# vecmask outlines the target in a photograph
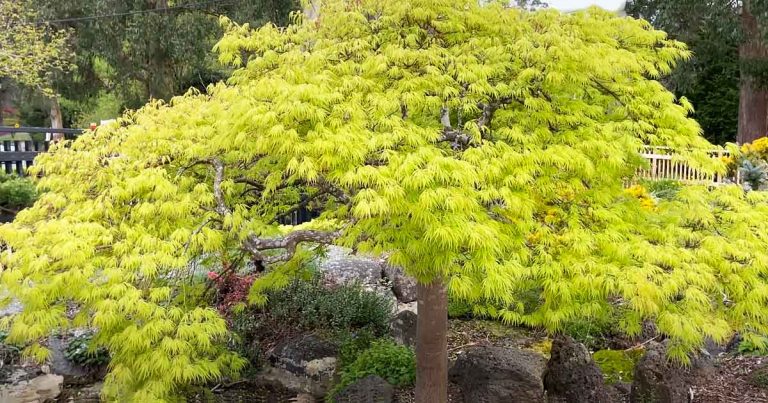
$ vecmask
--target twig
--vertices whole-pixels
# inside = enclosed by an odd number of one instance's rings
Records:
[[[448,349],[448,352],[456,351],[457,350],[467,347],[475,346],[479,344],[474,342],[473,342],[458,346]]]
[[[660,335],[657,335],[641,343],[634,346],[628,348],[623,351],[629,351],[638,349],[659,338]]]

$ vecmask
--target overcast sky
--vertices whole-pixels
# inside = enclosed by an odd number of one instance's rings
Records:
[[[623,7],[627,0],[545,0],[549,6],[565,11],[570,11],[588,7],[592,5],[596,5],[611,11],[618,10]]]

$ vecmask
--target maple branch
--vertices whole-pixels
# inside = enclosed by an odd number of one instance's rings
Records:
[[[212,159],[211,164],[213,165],[215,174],[214,179],[214,183],[213,187],[214,191],[214,199],[216,202],[216,206],[215,211],[221,215],[226,215],[231,214],[231,210],[227,207],[225,202],[223,192],[221,186],[224,176],[224,166],[221,160],[217,159]]]
[[[341,235],[342,231],[299,230],[290,233],[283,237],[273,238],[259,238],[255,236],[250,236],[242,243],[242,248],[266,264],[290,260],[295,253],[297,245],[303,242],[311,242],[321,244],[330,244]],[[276,249],[284,249],[284,252],[276,255],[265,256],[262,252]]]

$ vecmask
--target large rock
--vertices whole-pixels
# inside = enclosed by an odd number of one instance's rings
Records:
[[[415,280],[404,273],[401,268],[394,266],[386,265],[384,268],[384,275],[390,282],[392,286],[392,290],[400,303],[409,303],[417,300],[417,284]]]
[[[273,367],[268,368],[259,375],[264,380],[278,382],[286,388],[294,391],[308,393],[318,397],[324,396],[331,384],[336,367],[338,348],[336,344],[319,338],[313,335],[305,335],[285,341],[276,347],[270,358]]]
[[[65,352],[67,345],[67,340],[59,337],[51,337],[48,341],[48,347],[51,353],[50,358],[50,368],[52,373],[63,377],[63,381],[64,385],[85,385],[93,383],[103,378],[106,373],[106,366],[96,367],[88,367],[76,364],[67,359]]]
[[[691,386],[697,377],[705,376],[713,370],[712,362],[703,357],[694,358],[691,366],[685,367],[672,362],[667,358],[665,344],[653,342],[646,345],[646,352],[635,368],[630,400],[633,403],[688,403],[691,392]]]
[[[605,385],[602,373],[589,352],[583,344],[577,342],[570,337],[561,335],[554,339],[551,350],[551,357],[547,365],[544,381],[544,386],[550,399],[558,402],[577,403],[585,402],[600,403],[615,403],[618,399],[615,391]]]
[[[391,329],[391,335],[395,341],[401,344],[415,348],[416,342],[417,314],[409,310],[404,310],[397,314],[392,320],[390,325]]]
[[[325,280],[333,284],[341,284],[358,283],[364,286],[379,286],[381,282],[383,274],[382,260],[371,257],[359,255],[352,255],[350,250],[334,246],[329,246],[326,257],[321,260],[318,265],[319,270],[323,275]]]
[[[333,343],[319,338],[313,335],[305,335],[284,342],[277,346],[272,355],[272,361],[275,366],[286,370],[297,375],[303,375],[318,380],[331,376],[335,370],[336,360],[339,350],[337,345]]]
[[[394,395],[394,387],[381,377],[374,375],[370,375],[349,385],[337,394],[334,399],[334,403],[392,403]]]
[[[509,402],[544,403],[544,391],[542,378],[545,370],[546,360],[538,353],[511,348],[485,346],[469,347],[458,357],[454,366],[449,370],[449,380],[459,386],[466,401],[471,402],[496,403]]]
[[[30,371],[19,368],[12,373],[7,379],[0,383],[0,402],[9,403],[24,403],[52,401],[60,395],[62,388],[63,380],[62,376],[43,373],[36,369]]]

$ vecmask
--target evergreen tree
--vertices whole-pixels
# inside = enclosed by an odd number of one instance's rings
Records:
[[[711,192],[702,187],[685,188],[671,201],[649,204],[626,193],[622,187],[644,163],[638,154],[644,143],[688,150],[682,157],[694,166],[712,170],[723,168],[706,154],[711,145],[699,136],[700,127],[687,116],[692,106],[653,80],[671,72],[676,62],[691,56],[684,46],[642,22],[595,9],[566,15],[550,9],[537,12],[460,0],[413,0],[397,2],[327,0],[313,23],[296,14],[294,24],[282,30],[270,24],[255,31],[232,23],[217,47],[222,61],[238,66],[230,81],[165,102],[154,102],[108,126],[56,147],[34,164],[42,193],[37,202],[0,231],[11,252],[3,254],[2,284],[25,305],[22,313],[6,320],[9,342],[31,342],[25,353],[43,360],[49,353],[37,342],[59,327],[90,326],[98,329],[94,341],[112,352],[112,365],[102,393],[111,400],[168,401],[180,385],[211,380],[241,368],[243,361],[221,347],[227,331],[223,318],[186,292],[190,261],[207,255],[228,265],[244,257],[258,261],[260,271],[249,296],[252,303],[264,303],[264,290],[288,284],[319,246],[332,243],[383,253],[418,281],[417,402],[447,401],[447,292],[508,323],[527,324],[558,332],[567,321],[613,312],[627,334],[638,334],[643,320],[655,321],[660,333],[669,337],[671,357],[683,361],[707,336],[722,342],[736,329],[759,344],[767,325],[768,196],[727,185]],[[308,202],[321,207],[322,215],[299,226],[280,226],[280,218]],[[80,308],[75,318],[67,317],[67,306]]]

